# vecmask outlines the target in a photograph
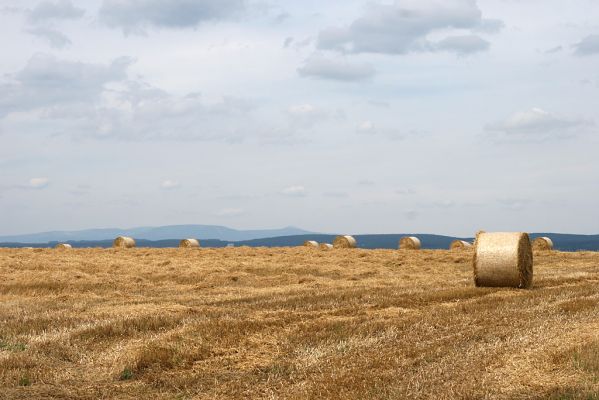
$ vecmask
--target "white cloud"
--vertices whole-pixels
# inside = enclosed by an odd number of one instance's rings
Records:
[[[74,6],[70,0],[59,0],[54,2],[48,1],[43,1],[37,4],[33,9],[24,11],[27,17],[30,27],[26,28],[25,32],[44,40],[52,47],[59,49],[63,48],[71,44],[71,40],[63,33],[55,27],[57,22],[68,20],[74,20],[82,18],[85,14],[85,10]]]
[[[533,108],[527,111],[515,113],[503,121],[491,124],[486,127],[487,131],[498,132],[513,136],[533,136],[547,138],[574,135],[582,129],[593,124],[590,122],[580,118],[574,118],[562,116],[546,111],[540,108]]]
[[[281,191],[281,194],[291,197],[302,197],[306,195],[306,190],[304,186],[296,185],[298,186],[292,186],[285,188]]]
[[[107,83],[126,79],[126,70],[133,60],[125,57],[116,59],[110,64],[92,64],[60,60],[51,55],[35,54],[22,70],[10,76],[10,81],[0,84],[0,118],[8,113],[25,111],[44,108],[53,108],[60,105],[69,104],[80,104],[88,106],[99,101]]]
[[[574,45],[575,50],[575,54],[581,56],[586,56],[590,55],[599,54],[599,33],[594,35],[590,35],[585,37],[578,43]]]
[[[55,29],[49,27],[43,26],[37,26],[26,29],[26,32],[32,35],[40,38],[48,42],[48,43],[52,47],[59,49],[63,48],[71,44],[71,40],[67,36],[61,32]]]
[[[220,210],[214,215],[221,217],[233,217],[242,215],[245,213],[243,209],[239,208],[225,208]]]
[[[242,0],[104,0],[99,13],[99,19],[108,26],[122,29],[125,34],[134,33],[143,33],[148,27],[167,28],[194,28],[205,22],[232,18],[244,12],[246,2]]]
[[[436,43],[435,48],[439,50],[443,50],[456,53],[458,55],[466,55],[488,50],[490,43],[476,35],[458,35],[456,36],[450,36]]]
[[[452,51],[458,54],[463,54],[481,51],[488,47],[488,43],[471,32],[478,31],[497,32],[503,25],[501,21],[482,18],[482,13],[473,0],[440,0],[438,1],[397,1],[392,4],[370,4],[363,15],[348,26],[327,28],[318,34],[318,47],[322,49],[335,50],[346,53],[366,53],[405,54],[413,52],[436,51]],[[467,35],[447,37],[439,42],[432,41],[430,34],[449,31],[471,31]]]
[[[166,180],[161,183],[161,188],[164,189],[168,190],[173,189],[180,187],[180,183],[172,180]]]
[[[59,0],[54,2],[50,1],[43,1],[37,4],[33,9],[28,12],[28,16],[31,21],[36,22],[51,20],[56,20],[77,19],[83,17],[85,13],[84,9],[75,7],[70,0]]]
[[[31,178],[28,182],[27,186],[28,188],[37,189],[42,189],[48,186],[49,182],[49,178]]]
[[[372,133],[375,129],[375,127],[372,121],[364,121],[357,125],[357,131],[360,133]]]
[[[375,70],[370,64],[362,63],[350,62],[342,58],[326,58],[320,55],[314,55],[307,59],[302,67],[298,68],[298,72],[300,76],[304,77],[343,81],[347,82],[354,81],[361,81],[371,79],[375,74]]]

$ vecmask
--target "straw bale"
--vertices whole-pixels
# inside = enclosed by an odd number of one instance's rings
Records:
[[[399,249],[414,250],[419,250],[421,247],[421,242],[417,237],[411,236],[405,236],[407,237],[402,237],[399,242]]]
[[[553,241],[548,237],[539,237],[535,239],[534,238],[533,244],[532,242],[533,250],[544,251],[549,251],[553,250],[554,244],[553,246]]]
[[[455,240],[451,242],[449,249],[452,250],[463,250],[468,249],[472,247],[472,244],[469,242],[461,240]]]
[[[132,248],[136,246],[136,243],[134,239],[130,237],[120,236],[115,239],[113,243],[113,247],[118,248]]]
[[[333,247],[336,248],[356,248],[357,246],[357,242],[353,236],[345,235],[343,236],[337,236],[334,241],[333,243]]]
[[[488,233],[484,232],[477,235],[475,252],[473,260],[475,286],[502,287],[531,288],[533,279],[533,257],[531,244],[528,234],[519,232],[498,232]]]
[[[181,248],[198,248],[200,247],[200,243],[199,240],[191,238],[187,238],[189,239],[184,239],[180,241],[179,246]]]

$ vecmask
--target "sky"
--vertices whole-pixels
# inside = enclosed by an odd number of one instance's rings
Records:
[[[599,234],[599,2],[595,0],[407,0],[385,1],[341,0],[320,1],[184,0],[84,0],[0,1],[0,235],[107,227],[127,227],[181,224],[216,224],[244,230],[290,226],[326,233],[432,233],[468,236],[479,230]]]

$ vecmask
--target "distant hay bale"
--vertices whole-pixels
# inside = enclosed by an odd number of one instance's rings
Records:
[[[198,248],[200,247],[200,243],[199,240],[190,238],[186,239],[184,239],[180,241],[179,246],[181,248]]]
[[[356,240],[353,236],[345,235],[343,236],[337,236],[334,241],[333,243],[333,247],[336,248],[356,248],[357,244]]]
[[[528,234],[519,232],[504,233],[500,232],[490,233],[482,232],[477,235],[475,252],[473,260],[474,276],[475,285],[481,287],[500,287],[531,288],[533,279],[533,259],[531,243]]]
[[[137,245],[136,244],[135,240],[133,238],[122,236],[120,236],[115,239],[113,243],[113,247],[118,248],[133,248]]]
[[[314,248],[318,248],[319,247],[319,243],[315,241],[311,240],[308,240],[303,243],[303,246],[308,247]]]
[[[461,240],[455,240],[451,242],[449,249],[452,250],[463,250],[468,249],[472,247],[472,244],[469,242]]]
[[[535,239],[534,238],[533,244],[532,242],[533,250],[544,251],[549,251],[553,250],[554,244],[553,246],[553,241],[548,237],[539,237]]]
[[[418,238],[413,236],[408,236],[410,237],[402,237],[400,240],[399,245],[399,249],[412,250],[419,250],[421,247],[421,242]]]
[[[55,249],[61,249],[59,250],[68,249],[72,249],[72,246],[69,244],[64,243],[60,243],[55,246]]]
[[[319,246],[320,249],[323,250],[329,250],[333,249],[334,246],[332,244],[326,243],[321,243]]]

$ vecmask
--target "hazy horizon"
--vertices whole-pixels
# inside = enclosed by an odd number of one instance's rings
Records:
[[[378,233],[417,232],[469,237],[479,230],[599,234],[599,175],[597,109],[599,97],[599,2],[588,0],[562,1],[460,0],[335,1],[163,0],[41,0],[0,1],[0,45],[4,50],[0,65],[0,236],[100,228],[203,224],[245,229],[274,229],[291,226],[315,232]]]

